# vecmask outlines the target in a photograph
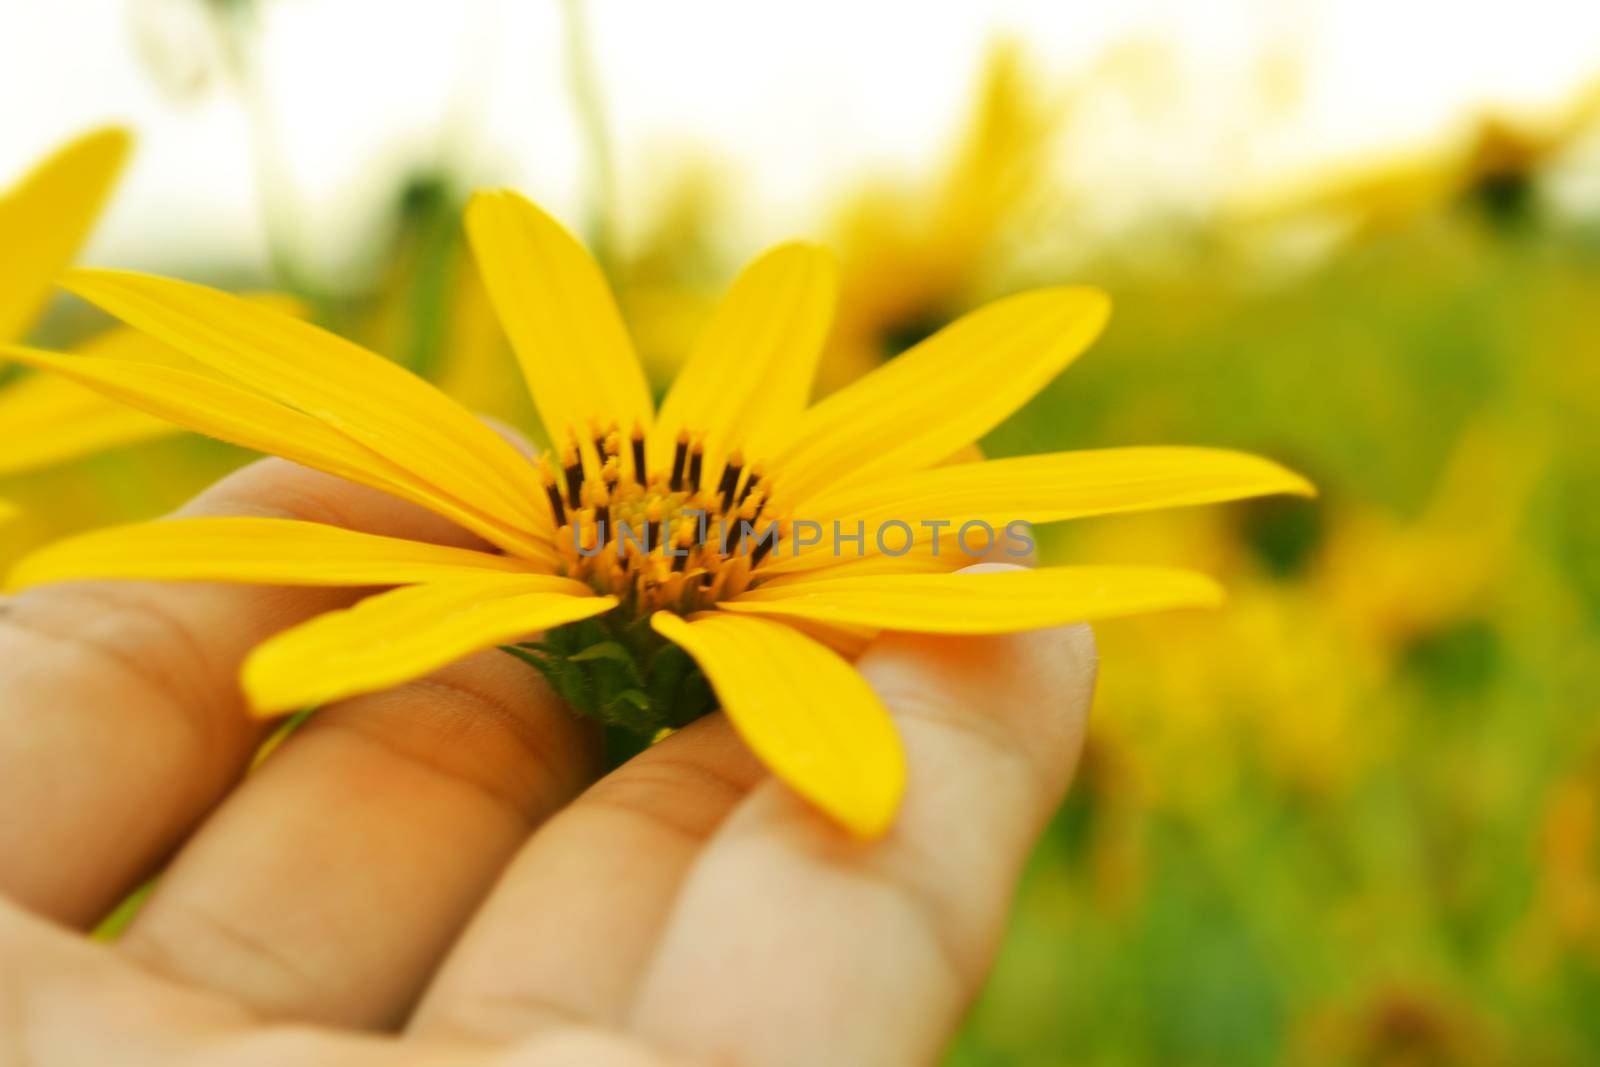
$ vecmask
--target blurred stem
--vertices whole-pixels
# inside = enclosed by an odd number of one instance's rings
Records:
[[[405,302],[410,326],[401,356],[402,363],[419,375],[431,378],[437,370],[448,339],[453,286],[456,280],[462,241],[460,225],[461,201],[449,179],[442,173],[419,176],[408,183],[401,207],[403,249],[400,260],[412,264],[405,281]]]
[[[588,226],[595,256],[608,275],[613,275],[616,262],[616,237],[615,226],[617,201],[614,162],[603,98],[595,63],[585,0],[563,0],[569,85],[589,161]]]
[[[120,938],[145,904],[155,886],[156,879],[152,878],[135,889],[95,926],[90,935],[93,940],[105,943],[114,942]]]
[[[257,205],[272,271],[280,288],[312,301],[320,317],[328,311],[327,301],[299,264],[296,248],[297,213],[292,185],[277,138],[267,94],[260,78],[254,39],[260,29],[254,0],[221,0],[210,5],[227,66],[247,122],[256,181]]]

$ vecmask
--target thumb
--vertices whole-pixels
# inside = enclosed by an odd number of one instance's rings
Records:
[[[885,837],[872,842],[846,841],[834,825],[774,780],[757,789],[718,830],[688,879],[634,1006],[638,1031],[682,1052],[748,1064],[932,1062],[989,969],[1024,861],[1067,786],[1079,753],[1096,671],[1095,643],[1086,625],[1020,633],[977,637],[890,633],[877,639],[856,663],[894,718],[908,757],[908,790],[896,823]]]

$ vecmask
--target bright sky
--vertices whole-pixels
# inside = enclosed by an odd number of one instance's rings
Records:
[[[1002,31],[1021,36],[1050,86],[1064,87],[1114,51],[1122,67],[1159,72],[1145,87],[1163,116],[1153,129],[1106,143],[1103,154],[1131,180],[1177,176],[1200,187],[1300,170],[1320,160],[1435,139],[1470,108],[1489,102],[1514,109],[1552,106],[1600,71],[1600,4],[1592,0],[1519,0],[1515,4],[1444,0],[1110,0],[974,4],[840,0],[756,4],[740,0],[591,0],[593,38],[623,183],[623,225],[642,214],[674,157],[689,147],[728,166],[742,183],[729,217],[749,231],[750,244],[815,225],[828,200],[866,173],[934,170],[965,110],[985,45]],[[584,157],[569,105],[560,0],[265,0],[268,98],[304,226],[302,237],[325,270],[375,216],[398,168],[428,161],[446,144],[465,150],[478,179],[515,184],[569,217],[580,203]],[[0,183],[78,129],[109,120],[130,123],[141,139],[135,165],[89,255],[96,262],[157,267],[262,256],[249,136],[239,103],[219,85],[182,94],[159,84],[200,77],[213,64],[191,0],[0,0]],[[1262,82],[1301,70],[1300,100],[1288,121],[1262,133]]]

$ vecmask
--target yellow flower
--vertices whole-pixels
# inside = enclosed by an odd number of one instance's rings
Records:
[[[72,260],[100,210],[128,151],[129,137],[119,129],[103,129],[81,137],[44,160],[0,201],[0,342],[21,340],[50,296],[56,277]],[[106,399],[69,381],[46,375],[33,375],[0,387],[0,476],[15,474],[172,432],[171,425]],[[154,346],[133,331],[114,331],[89,343],[86,353],[127,357]],[[10,508],[0,501],[0,521]]]
[[[380,488],[429,508],[480,534],[495,551],[449,548],[303,522],[244,517],[180,519],[91,533],[35,553],[11,574],[11,587],[90,577],[398,587],[284,632],[258,647],[243,667],[243,687],[257,712],[280,713],[402,683],[473,652],[555,627],[534,649],[556,659],[575,652],[567,638],[601,626],[606,637],[579,649],[586,663],[619,656],[641,688],[618,697],[649,704],[651,687],[673,679],[656,658],[689,655],[737,730],[774,772],[852,831],[874,836],[890,824],[905,782],[900,743],[883,706],[847,658],[878,630],[988,634],[1218,600],[1216,584],[1195,572],[1135,567],[1061,567],[952,573],[969,559],[927,522],[1034,522],[1310,489],[1304,480],[1265,459],[1201,448],[1125,448],[940,466],[1027,401],[1095,338],[1109,313],[1098,291],[1066,287],[1019,294],[970,314],[882,368],[809,409],[805,403],[834,305],[835,269],[822,248],[792,243],[761,256],[736,279],[657,412],[602,272],[574,238],[526,199],[502,190],[477,194],[467,210],[468,231],[490,296],[505,326],[557,455],[534,462],[431,384],[354,344],[259,305],[195,285],[123,272],[73,271],[66,287],[204,365],[204,371],[14,349],[15,355],[190,428]],[[904,521],[916,531],[901,556],[865,537],[862,555],[792,551],[805,521],[851,530]],[[701,532],[695,512],[777,523],[778,547]],[[649,538],[648,551],[629,541],[626,523]]]

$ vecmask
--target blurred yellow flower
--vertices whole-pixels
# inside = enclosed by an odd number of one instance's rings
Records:
[[[257,712],[279,713],[401,683],[475,651],[555,626],[544,642],[511,648],[543,666],[565,696],[613,720],[632,714],[652,729],[710,709],[710,688],[747,743],[779,776],[857,834],[880,834],[893,818],[903,786],[903,759],[889,717],[844,656],[881,629],[988,634],[1218,600],[1216,584],[1195,572],[1143,567],[1072,567],[951,574],[967,558],[937,524],[1037,522],[1311,489],[1303,479],[1270,462],[1240,453],[1194,448],[1124,448],[937,466],[1014,412],[1096,338],[1110,309],[1099,291],[1067,287],[1023,293],[972,313],[846,390],[808,409],[805,402],[831,316],[837,284],[831,258],[819,247],[791,243],[761,256],[737,278],[657,412],[603,274],[581,245],[536,206],[508,191],[475,196],[466,223],[489,294],[511,339],[542,421],[560,451],[537,465],[432,385],[356,345],[257,304],[194,285],[120,272],[72,272],[67,287],[207,367],[207,372],[13,349],[14,355],[199,431],[305,463],[417,502],[480,534],[497,552],[448,548],[302,522],[252,518],[183,519],[92,533],[31,555],[11,575],[12,587],[89,576],[399,587],[277,635],[246,660],[242,683]],[[849,553],[800,552],[802,520],[879,533]],[[600,659],[627,683],[607,697],[563,685],[564,672]],[[898,556],[884,543],[883,528],[918,523]],[[741,524],[737,543],[721,530],[723,519],[770,523],[761,535]],[[696,663],[702,705],[680,706]]]
[[[1239,756],[1253,757],[1267,776],[1282,786],[1316,795],[1338,794],[1386,746],[1389,721],[1380,711],[1396,701],[1388,691],[1404,658],[1420,641],[1489,615],[1527,510],[1526,500],[1546,467],[1540,443],[1533,437],[1487,417],[1466,429],[1420,513],[1406,521],[1349,501],[1328,512],[1319,549],[1291,583],[1263,573],[1243,556],[1236,534],[1210,513],[1173,516],[1133,531],[1114,526],[1086,532],[1073,547],[1088,558],[1117,558],[1130,552],[1222,574],[1232,593],[1231,609],[1216,625],[1197,626],[1182,617],[1143,620],[1100,636],[1108,661],[1136,667],[1104,672],[1102,699],[1117,712],[1092,724],[1103,740],[1151,766],[1159,802],[1201,812],[1234,786]],[[1270,650],[1268,655],[1239,657],[1239,648]],[[1191,754],[1201,748],[1211,755],[1198,765]]]
[[[1600,116],[1600,80],[1596,79],[1555,110],[1517,114],[1486,107],[1453,134],[1431,145],[1360,159],[1328,168],[1321,174],[1259,193],[1229,210],[1232,222],[1279,223],[1315,218],[1329,218],[1350,223],[1357,237],[1410,225],[1467,200],[1475,200],[1494,213],[1509,218],[1526,209],[1534,181],[1594,129]]]
[[[633,333],[640,358],[653,385],[670,381],[714,307],[726,268],[716,240],[721,206],[731,193],[731,179],[713,158],[692,157],[679,160],[655,182],[659,191],[643,231],[616,265],[613,278],[624,315]]]
[[[968,125],[945,173],[929,188],[876,187],[863,190],[844,211],[840,238],[842,302],[832,344],[818,375],[824,393],[853,380],[895,353],[933,332],[980,296],[985,280],[991,277],[1011,226],[1036,204],[1047,174],[1049,148],[1067,110],[1061,100],[1048,99],[1028,70],[1019,44],[1005,41],[991,48]]]
[[[129,137],[119,129],[101,129],[75,140],[38,165],[0,200],[0,342],[20,341],[49,298],[57,275],[70,263],[100,211],[128,151]],[[31,375],[0,385],[0,477],[56,464],[109,448],[173,432],[172,425],[108,400],[91,391],[55,376]],[[122,359],[155,347],[135,332],[120,330],[93,341],[82,350],[87,354],[106,354],[114,349]],[[10,507],[0,507],[1,519]]]
[[[1540,870],[1539,907],[1531,914],[1540,925],[1549,928],[1560,943],[1577,947],[1592,959],[1600,961],[1600,761],[1592,752],[1577,771],[1552,786],[1543,816],[1539,845]]]
[[[1327,536],[1328,544],[1312,577],[1316,602],[1388,665],[1419,638],[1488,611],[1496,582],[1503,579],[1525,520],[1528,499],[1547,466],[1542,440],[1535,430],[1485,418],[1465,428],[1419,515],[1402,522],[1372,509],[1347,508],[1339,512]]]

